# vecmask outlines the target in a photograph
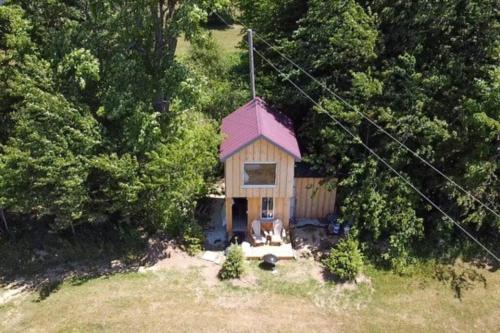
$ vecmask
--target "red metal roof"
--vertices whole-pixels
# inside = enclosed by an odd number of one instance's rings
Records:
[[[292,121],[284,115],[273,110],[260,98],[256,97],[230,114],[222,120],[222,132],[224,136],[220,151],[220,159],[224,161],[236,152],[260,138],[265,138],[293,156],[296,160],[300,160],[301,156],[298,144],[293,129]]]

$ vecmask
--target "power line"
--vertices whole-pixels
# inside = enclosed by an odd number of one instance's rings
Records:
[[[416,157],[422,162],[431,168],[450,183],[457,187],[460,190],[493,214],[500,219],[500,214],[481,201],[469,191],[453,180],[436,167],[431,163],[422,157],[412,149],[396,138],[364,113],[360,111],[331,89],[324,83],[320,81],[287,56],[277,49],[278,48],[265,40],[265,39],[254,32],[255,37],[256,37],[294,66],[315,82],[326,90],[336,98],[361,116],[377,128],[383,133],[396,142],[401,147]],[[213,12],[223,23],[229,26],[231,25],[216,12]],[[235,19],[239,23],[245,28],[250,29],[240,21]]]
[[[500,258],[497,256],[477,239],[461,225],[445,212],[427,196],[422,192],[405,177],[394,168],[367,145],[357,136],[350,130],[326,110],[317,102],[294,82],[289,78],[267,58],[254,48],[253,50],[286,80],[308,99],[320,110],[334,121],[334,123],[340,127],[350,135],[356,142],[360,144],[395,174],[430,204],[447,218],[469,237],[481,247],[495,259],[500,263]]]

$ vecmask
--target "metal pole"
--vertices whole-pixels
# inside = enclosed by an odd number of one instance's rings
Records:
[[[249,56],[250,76],[250,81],[252,96],[253,100],[256,97],[255,84],[254,61],[253,52],[253,34],[252,29],[248,29],[247,31],[248,35]]]

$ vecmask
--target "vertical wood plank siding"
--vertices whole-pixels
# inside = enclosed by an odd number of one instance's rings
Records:
[[[282,220],[287,227],[290,216],[290,201],[293,195],[294,177],[294,158],[289,154],[265,139],[259,139],[228,158],[225,162],[226,202],[227,229],[228,233],[232,234],[232,198],[239,197],[246,197],[248,201],[247,211],[248,221],[247,227],[249,232],[251,222],[256,219],[260,219],[262,197],[272,197],[274,200],[274,217]],[[276,163],[276,183],[274,187],[266,187],[262,188],[254,187],[243,187],[243,167],[245,162],[272,162]]]
[[[335,190],[329,191],[318,185],[322,178],[294,178],[294,158],[289,154],[265,139],[259,139],[228,158],[225,163],[226,199],[226,207],[227,229],[228,233],[232,234],[232,198],[239,197],[244,197],[248,199],[248,229],[253,220],[261,218],[261,197],[272,197],[274,201],[274,217],[281,219],[287,227],[290,216],[291,199],[294,201],[295,218],[323,218],[329,213],[334,211],[336,194]],[[276,185],[272,187],[243,187],[243,166],[245,162],[276,162]]]
[[[225,201],[226,221],[226,230],[231,238],[232,235],[232,224],[233,220],[232,213],[232,198],[226,198]]]
[[[323,218],[329,213],[334,211],[336,194],[336,190],[330,191],[319,185],[321,178],[295,178],[295,217],[300,218]]]
[[[275,197],[285,197],[289,198],[293,196],[294,166],[294,159],[292,156],[268,141],[264,139],[259,139],[228,158],[225,162],[226,197]],[[276,173],[276,185],[271,188],[247,188],[243,187],[243,166],[245,162],[275,162],[277,166]]]

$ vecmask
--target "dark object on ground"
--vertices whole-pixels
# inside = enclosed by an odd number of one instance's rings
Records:
[[[339,235],[343,234],[346,238],[349,234],[350,230],[352,226],[350,222],[346,221],[342,224],[338,222],[338,217],[337,213],[331,213],[326,216],[327,223],[328,221],[328,226],[327,230],[329,234],[335,235]]]
[[[340,233],[341,226],[339,222],[338,224],[338,217],[337,213],[331,213],[326,216],[326,219],[328,223],[328,229],[327,227],[328,233],[335,235],[339,235]]]
[[[230,244],[236,244],[240,245],[244,240],[245,242],[245,233],[243,232],[235,231],[233,235],[230,240]]]
[[[308,219],[302,220],[292,219],[291,222],[290,227],[299,229],[301,228],[310,227],[323,228],[327,228],[328,224],[326,220]]]
[[[273,254],[267,254],[262,257],[264,266],[266,266],[272,269],[274,268],[276,264],[279,260],[278,257]]]

